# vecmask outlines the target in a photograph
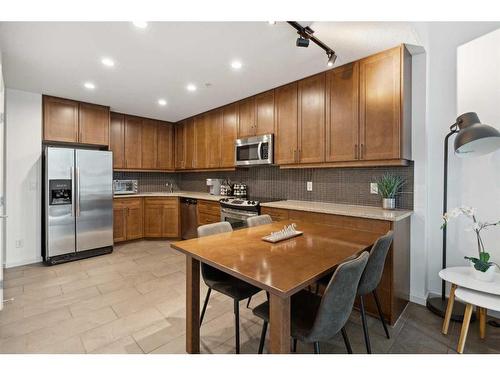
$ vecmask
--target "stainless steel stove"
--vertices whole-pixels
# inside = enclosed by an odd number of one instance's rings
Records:
[[[247,223],[246,220],[250,217],[260,215],[260,203],[262,202],[275,201],[279,199],[254,199],[232,198],[224,198],[219,201],[221,208],[221,221],[228,221],[234,229],[247,227]]]

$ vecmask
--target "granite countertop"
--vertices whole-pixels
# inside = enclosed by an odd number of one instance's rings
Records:
[[[114,195],[114,198],[127,198],[150,197],[179,197],[197,199],[203,200],[218,201],[223,198],[225,198],[224,196],[214,195],[207,193],[203,192],[181,191],[176,191],[172,193],[168,192],[151,192],[132,194],[121,195],[121,194]]]
[[[413,211],[405,210],[385,210],[379,207],[354,205],[331,203],[306,201],[288,200],[280,201],[264,203],[261,204],[262,207],[266,207],[293,210],[340,215],[382,220],[391,221],[398,221],[410,216]]]

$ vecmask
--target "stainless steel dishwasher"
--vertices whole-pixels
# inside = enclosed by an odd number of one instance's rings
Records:
[[[198,224],[197,217],[197,200],[188,198],[181,198],[180,202],[181,204],[181,233],[182,239],[189,239],[197,237],[197,228]]]

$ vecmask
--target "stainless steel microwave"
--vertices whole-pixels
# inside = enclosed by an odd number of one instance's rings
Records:
[[[117,195],[136,194],[138,191],[138,180],[114,180],[113,183],[113,192],[116,196]]]
[[[258,165],[273,164],[273,135],[270,134],[263,135],[239,139],[235,140],[235,161],[237,166],[245,166]]]

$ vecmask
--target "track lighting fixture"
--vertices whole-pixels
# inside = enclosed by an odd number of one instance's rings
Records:
[[[308,26],[301,26],[298,22],[294,21],[288,21],[288,24],[298,31],[299,37],[296,42],[296,47],[308,47],[310,41],[312,41],[326,52],[328,59],[327,65],[330,67],[333,66],[337,58],[336,54],[333,50],[320,40],[313,35],[314,31]]]

